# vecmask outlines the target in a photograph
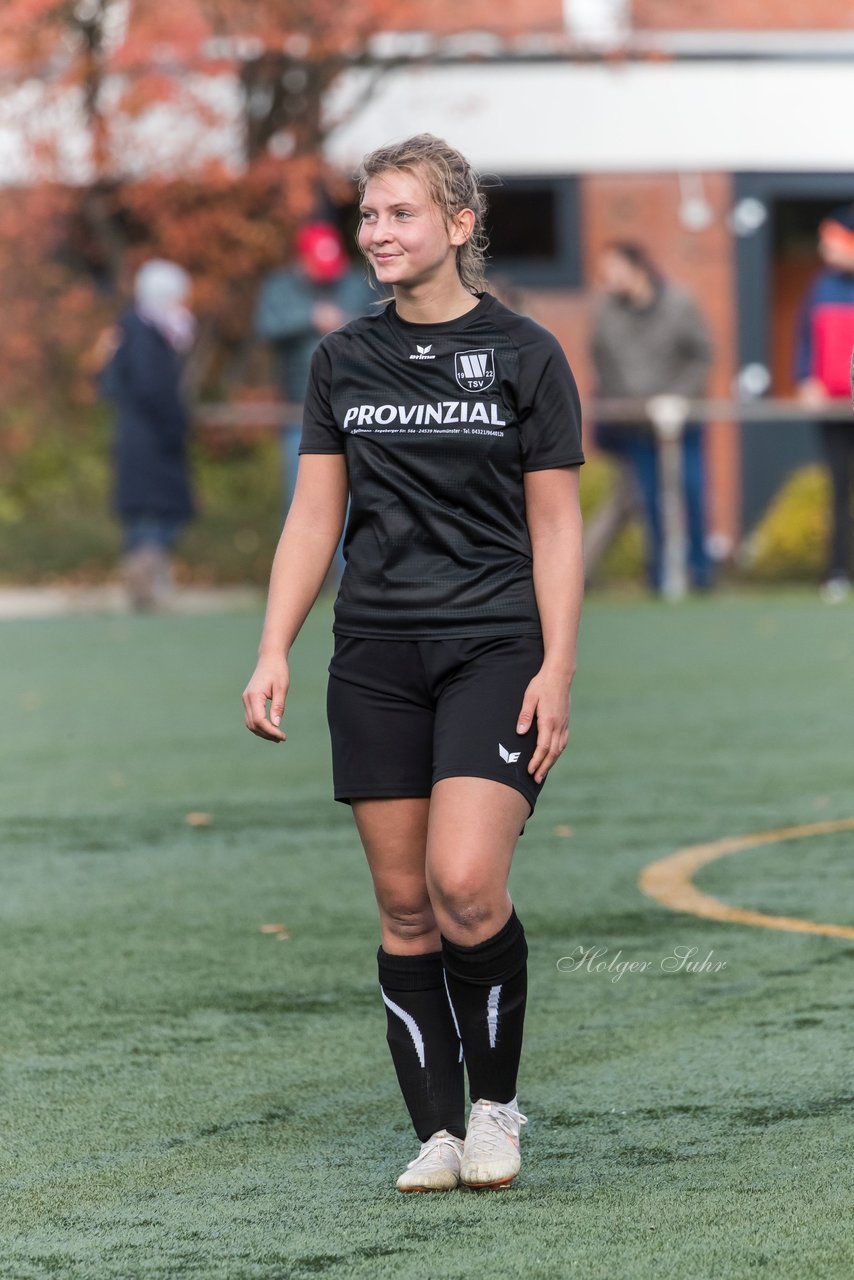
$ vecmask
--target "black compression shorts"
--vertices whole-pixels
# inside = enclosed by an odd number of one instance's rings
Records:
[[[515,733],[526,687],[543,663],[543,644],[541,636],[499,637],[425,640],[382,640],[336,635],[334,653],[329,669],[327,711],[332,744],[334,797],[345,804],[356,798],[429,797],[433,785],[441,779],[459,776],[481,777],[504,783],[523,793],[532,811],[542,788],[526,770],[537,744],[537,717],[524,735]]]

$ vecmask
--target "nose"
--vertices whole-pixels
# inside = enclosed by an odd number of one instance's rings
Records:
[[[392,225],[390,221],[382,215],[378,215],[376,221],[370,225],[371,235],[371,242],[375,244],[383,243],[389,241],[392,237]]]

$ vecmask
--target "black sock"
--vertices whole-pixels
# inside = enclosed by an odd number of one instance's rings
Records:
[[[388,954],[381,945],[377,953],[379,979],[388,1019],[387,1038],[400,1087],[418,1137],[423,1143],[437,1130],[445,1129],[461,1138],[465,1138],[465,1083],[462,1045],[457,1032],[446,988],[441,951],[414,955]]]
[[[527,990],[527,945],[522,925],[512,908],[510,918],[498,933],[473,946],[461,946],[442,936],[442,950],[449,995],[463,1045],[472,1103],[481,1098],[499,1102],[509,1102],[516,1096]]]

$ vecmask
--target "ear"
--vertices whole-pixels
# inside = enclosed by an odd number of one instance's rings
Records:
[[[459,246],[468,241],[473,232],[476,218],[474,212],[470,209],[462,209],[450,222],[450,240],[453,245]]]

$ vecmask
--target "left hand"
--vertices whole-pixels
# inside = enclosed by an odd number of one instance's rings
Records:
[[[516,728],[517,733],[522,734],[528,731],[536,714],[538,733],[537,745],[528,766],[528,771],[539,785],[567,745],[570,704],[569,680],[565,677],[551,672],[543,667],[527,686]]]
[[[799,402],[809,408],[821,407],[826,401],[828,397],[823,383],[815,377],[810,377],[801,382],[796,389],[797,398]]]

